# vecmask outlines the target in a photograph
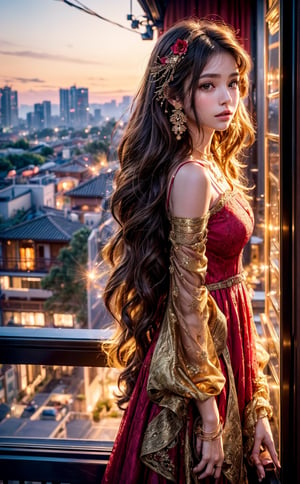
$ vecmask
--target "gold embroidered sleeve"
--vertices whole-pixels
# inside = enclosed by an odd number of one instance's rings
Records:
[[[179,395],[185,398],[192,398],[204,400],[211,396],[219,394],[224,385],[225,380],[220,368],[218,355],[224,349],[226,342],[226,320],[205,286],[205,278],[207,267],[207,259],[205,255],[208,216],[193,219],[172,217],[170,236],[171,245],[170,268],[170,290],[167,308],[152,361],[148,383],[148,391],[151,398],[163,405],[176,407],[175,399],[172,395]]]

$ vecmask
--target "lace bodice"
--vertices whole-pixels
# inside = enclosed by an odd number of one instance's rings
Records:
[[[254,221],[252,209],[240,192],[236,191],[229,191],[224,193],[216,204],[211,210],[207,228],[208,230],[206,248],[206,254],[208,261],[206,279],[206,284],[209,284],[227,279],[243,271],[242,263],[243,249],[250,238],[253,230]]]

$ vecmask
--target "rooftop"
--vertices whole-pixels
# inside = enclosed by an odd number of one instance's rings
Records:
[[[82,162],[78,160],[73,160],[75,161],[69,161],[61,165],[57,165],[51,168],[51,172],[52,171],[59,173],[66,173],[64,172],[71,173],[69,172],[77,173],[81,173],[87,171],[89,168],[82,163]]]
[[[63,242],[67,242],[71,240],[73,234],[78,230],[85,226],[77,221],[72,221],[62,215],[60,215],[53,213],[46,213],[28,221],[23,222],[8,229],[3,231],[0,236],[0,240],[27,240],[42,241]]]
[[[80,184],[73,189],[65,193],[66,196],[82,198],[87,198],[85,197],[94,198],[103,198],[111,193],[111,185],[114,175],[115,171],[113,170],[108,171]]]

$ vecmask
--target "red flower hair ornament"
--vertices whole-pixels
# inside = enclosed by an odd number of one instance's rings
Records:
[[[176,43],[171,46],[171,48],[172,52],[176,55],[182,56],[182,55],[186,54],[188,48],[188,44],[187,40],[181,39],[177,39]]]
[[[151,69],[150,74],[152,78],[153,82],[157,82],[159,85],[155,91],[155,97],[159,100],[162,105],[166,98],[167,88],[169,84],[173,79],[174,73],[177,66],[187,52],[189,43],[188,40],[182,39],[177,39],[175,43],[170,47],[170,54],[163,57],[159,57]]]

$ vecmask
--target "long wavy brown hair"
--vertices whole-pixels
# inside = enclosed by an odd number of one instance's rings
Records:
[[[243,189],[241,178],[241,163],[236,157],[253,142],[254,134],[252,124],[242,99],[247,96],[250,62],[249,57],[237,40],[232,29],[225,25],[191,19],[178,23],[159,38],[153,50],[140,88],[134,100],[131,116],[118,150],[121,168],[116,179],[116,188],[112,197],[112,213],[120,228],[104,250],[104,257],[111,265],[111,270],[104,294],[105,304],[115,320],[117,328],[115,336],[106,346],[109,364],[123,369],[119,377],[119,389],[118,404],[121,408],[130,398],[140,368],[163,314],[169,289],[169,223],[166,205],[166,195],[169,178],[176,166],[193,152],[192,139],[187,131],[179,142],[172,132],[169,118],[172,108],[166,99],[165,106],[161,106],[155,95],[161,79],[155,81],[151,73],[153,65],[161,58],[170,54],[172,45],[179,39],[188,39],[188,50],[176,68],[169,86],[169,96],[182,102],[187,94],[191,94],[191,106],[201,131],[196,111],[194,99],[200,75],[211,56],[224,51],[230,53],[236,61],[240,76],[239,86],[241,99],[232,123],[226,131],[215,132],[211,145],[211,150],[231,185]]]

